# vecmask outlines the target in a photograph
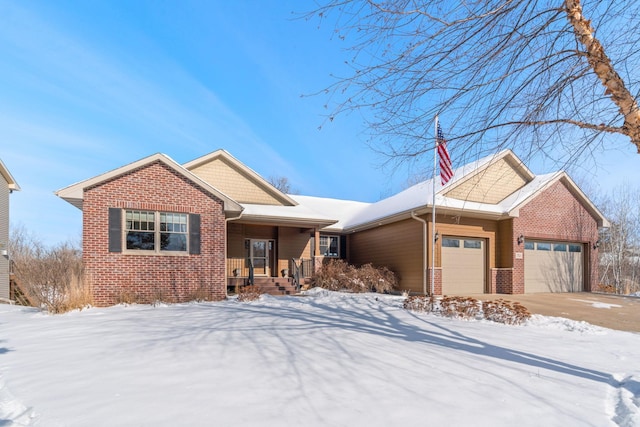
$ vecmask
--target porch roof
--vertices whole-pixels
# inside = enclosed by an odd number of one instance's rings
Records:
[[[271,223],[285,225],[294,225],[300,227],[317,227],[324,228],[336,223],[336,219],[328,215],[319,212],[304,204],[298,204],[294,206],[264,205],[252,204],[240,204],[244,208],[241,216],[235,219],[237,221],[243,221],[261,223]]]

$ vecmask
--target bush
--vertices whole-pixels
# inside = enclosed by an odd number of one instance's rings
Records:
[[[92,296],[89,288],[83,281],[84,272],[81,251],[77,246],[71,243],[64,243],[51,247],[47,247],[40,241],[28,233],[22,228],[12,230],[10,242],[10,252],[16,280],[33,304],[45,309],[51,313],[60,313],[88,306],[92,303]]]
[[[522,324],[532,316],[527,309],[518,302],[511,302],[500,299],[493,301],[479,301],[473,298],[465,297],[451,297],[445,296],[439,299],[432,296],[411,296],[406,298],[403,304],[404,309],[412,311],[432,313],[447,317],[467,319],[480,317],[490,321],[513,325]]]
[[[482,306],[483,314],[485,319],[500,323],[511,324],[520,324],[522,323],[531,317],[530,312],[518,302],[511,302],[500,299],[493,301],[483,301]]]
[[[392,271],[385,267],[375,267],[371,264],[366,264],[358,268],[349,264],[342,260],[335,260],[331,259],[324,264],[311,278],[312,285],[325,289],[335,291],[362,292],[377,292],[382,293],[389,292],[397,286],[397,277]]]
[[[243,302],[247,302],[254,301],[260,298],[260,297],[263,292],[259,286],[251,285],[245,285],[238,288],[237,300]]]

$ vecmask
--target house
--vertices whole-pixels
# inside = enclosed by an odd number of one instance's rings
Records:
[[[215,299],[225,298],[228,286],[252,282],[287,290],[292,277],[307,276],[327,259],[341,258],[355,264],[371,263],[389,268],[400,276],[400,288],[419,293],[431,288],[432,273],[434,294],[460,294],[589,291],[597,287],[597,250],[598,228],[609,226],[607,220],[565,172],[535,176],[510,149],[455,169],[454,178],[445,186],[435,185],[436,223],[436,244],[432,245],[432,180],[422,182],[386,199],[372,203],[283,194],[255,172],[222,149],[181,165],[164,154],[156,154],[59,190],[56,194],[83,211],[83,260],[97,305],[114,304],[133,294],[144,301],[162,297],[179,302],[200,294]],[[432,255],[436,259],[434,272],[430,268]]]
[[[9,278],[10,268],[10,264],[8,248],[9,236],[9,195],[14,191],[21,189],[3,162],[0,159],[0,300],[10,300],[10,282]]]

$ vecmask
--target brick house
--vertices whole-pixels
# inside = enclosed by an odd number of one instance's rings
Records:
[[[454,177],[446,186],[436,185],[436,239],[434,248],[432,219],[433,181],[427,180],[386,199],[372,203],[284,194],[223,149],[181,165],[160,153],[57,191],[57,195],[83,210],[83,260],[97,305],[110,305],[134,296],[139,300],[185,301],[198,296],[213,299],[224,299],[228,289],[251,281],[275,292],[293,291],[292,279],[307,276],[326,259],[341,258],[355,264],[371,263],[388,267],[400,276],[400,288],[420,293],[431,288],[431,256],[435,258],[433,290],[437,294],[518,293],[588,291],[597,287],[597,250],[598,228],[609,226],[605,218],[565,172],[535,176],[509,149],[456,169]]]

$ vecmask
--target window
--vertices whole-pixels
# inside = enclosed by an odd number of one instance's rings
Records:
[[[458,248],[460,243],[459,239],[445,238],[443,238],[442,241],[442,246],[445,247],[451,247]]]
[[[582,246],[579,244],[569,244],[569,252],[571,252],[578,253],[582,251]]]
[[[567,250],[567,245],[563,243],[555,243],[553,246],[553,250],[556,252],[566,252]]]
[[[148,251],[187,252],[187,214],[146,211],[127,210],[125,216],[125,233],[126,249],[132,251]]]
[[[529,241],[525,241],[524,244],[524,249],[527,250],[534,250],[534,242]]]
[[[481,244],[481,240],[464,240],[464,248],[481,249],[482,245]]]
[[[339,257],[340,255],[339,250],[340,244],[339,236],[333,236],[321,235],[319,243],[320,247],[320,254],[324,256],[331,257]]]
[[[550,243],[542,242],[538,242],[536,245],[537,250],[542,251],[550,251],[551,249],[551,245]]]

